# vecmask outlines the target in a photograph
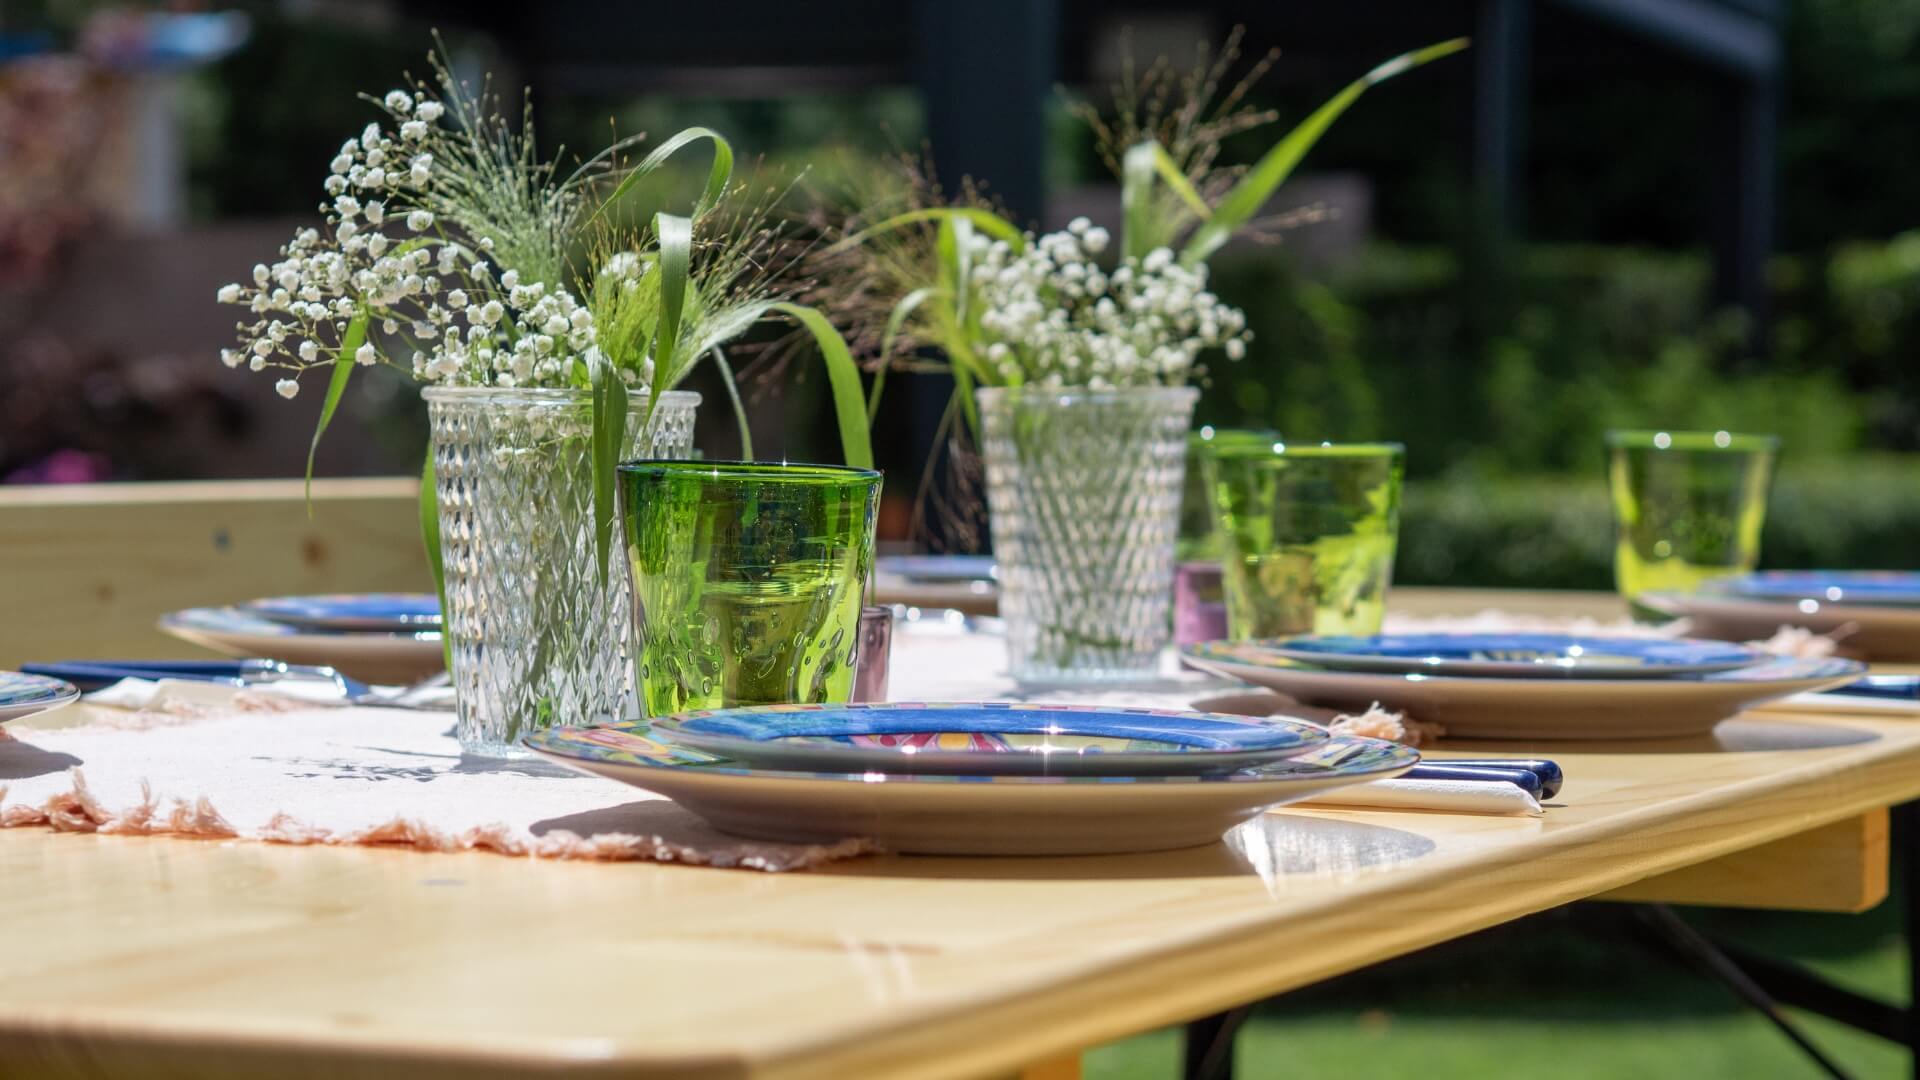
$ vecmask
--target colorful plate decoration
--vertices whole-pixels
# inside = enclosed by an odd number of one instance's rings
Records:
[[[1420,760],[1416,750],[1379,740],[1335,736],[1299,756],[1236,772],[1179,776],[977,776],[760,770],[650,738],[644,721],[599,727],[550,729],[522,739],[531,751],[581,772],[611,778],[673,799],[724,832],[753,838],[795,842],[825,842],[845,837],[866,836],[894,852],[989,855],[1061,855],[1151,851],[1214,843],[1229,829],[1268,809],[1338,787],[1400,775]]]
[[[654,720],[653,733],[661,739],[764,768],[808,770],[1009,775],[1073,775],[1136,776],[1230,771],[1298,754],[1328,740],[1326,729],[1299,719],[1219,715],[1150,708],[989,703],[781,705],[694,712]]]
[[[1764,600],[1789,601],[1811,600],[1823,603],[1869,605],[1920,606],[1920,571],[1851,571],[1807,570],[1803,571],[1768,571],[1709,581],[1700,587],[1704,593]]]
[[[1694,639],[1528,633],[1424,633],[1365,636],[1307,636],[1241,643],[1236,649],[1242,657],[1262,652],[1287,660],[1301,661],[1336,670],[1523,678],[1656,678],[1727,671],[1764,662],[1769,655],[1746,645]]]
[[[1652,679],[1584,678],[1498,678],[1335,670],[1278,657],[1265,650],[1227,642],[1214,642],[1183,649],[1186,660],[1198,668],[1272,689],[1301,703],[1359,713],[1374,703],[1443,725],[1448,737],[1578,740],[1648,739],[1706,735],[1724,718],[1763,701],[1845,685],[1864,674],[1866,665],[1847,659],[1780,659],[1723,672]]]
[[[10,671],[0,671],[0,723],[19,719],[68,704],[80,696],[79,690],[68,682],[53,678]]]
[[[408,593],[369,593],[365,594],[333,594],[263,598],[239,605],[243,610],[270,620],[290,625],[348,632],[409,632],[440,629],[441,614],[437,597],[430,594]]]

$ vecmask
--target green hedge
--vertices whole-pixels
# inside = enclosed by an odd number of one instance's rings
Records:
[[[1611,589],[1613,530],[1603,476],[1590,473],[1561,477],[1498,478],[1465,474],[1410,482],[1406,488],[1395,580],[1403,584],[1532,588]],[[1785,462],[1772,492],[1763,543],[1763,567],[1872,568],[1920,568],[1920,455],[1888,455],[1823,462]]]
[[[1199,419],[1221,426],[1272,427],[1295,439],[1394,439],[1408,444],[1410,475],[1430,478],[1464,468],[1516,474],[1596,469],[1602,432],[1609,427],[1760,430],[1779,435],[1791,452],[1808,458],[1842,456],[1860,449],[1920,450],[1920,300],[1920,233],[1879,244],[1846,246],[1821,259],[1780,259],[1773,268],[1776,326],[1764,354],[1753,354],[1743,316],[1712,310],[1704,257],[1629,249],[1531,246],[1469,274],[1455,255],[1437,249],[1372,248],[1329,277],[1304,275],[1270,252],[1224,256],[1214,265],[1216,291],[1247,311],[1255,339],[1244,362],[1214,364]]]

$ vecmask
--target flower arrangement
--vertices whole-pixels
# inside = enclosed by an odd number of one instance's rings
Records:
[[[1063,231],[1036,238],[1017,254],[1006,241],[975,235],[968,241],[974,250],[971,287],[980,306],[979,327],[986,373],[1002,383],[1057,387],[1083,385],[1093,389],[1185,383],[1203,349],[1221,347],[1235,360],[1245,353],[1246,317],[1206,290],[1207,267],[1182,267],[1166,247],[1125,259],[1109,273],[1094,260],[1109,245],[1108,233],[1079,217]]]
[[[911,175],[905,208],[868,225],[853,221],[840,241],[822,250],[815,275],[825,282],[826,302],[853,323],[885,324],[885,333],[864,350],[881,377],[894,364],[925,368],[915,354],[928,345],[942,352],[967,415],[974,386],[1078,386],[1179,385],[1203,370],[1198,355],[1216,346],[1236,360],[1246,352],[1245,319],[1206,290],[1206,260],[1234,234],[1269,224],[1258,217],[1266,202],[1333,122],[1371,86],[1467,47],[1466,39],[1446,41],[1388,60],[1342,90],[1280,139],[1250,168],[1219,164],[1223,140],[1274,121],[1274,113],[1244,107],[1244,96],[1273,62],[1271,53],[1224,94],[1221,81],[1238,56],[1238,31],[1216,55],[1182,76],[1163,62],[1115,88],[1117,115],[1109,119],[1085,104],[1074,108],[1122,183],[1123,224],[1113,270],[1097,264],[1113,240],[1107,231],[1077,220],[1067,231],[1038,236],[1020,229],[968,185],[953,201],[917,174]]]
[[[455,79],[443,54],[435,54],[431,81],[413,81],[368,101],[378,116],[340,146],[322,182],[321,218],[216,297],[245,311],[223,362],[272,375],[282,396],[296,399],[310,375],[326,376],[313,443],[317,447],[355,371],[378,363],[397,368],[423,383],[433,437],[421,484],[420,526],[438,586],[461,744],[476,753],[512,754],[524,730],[616,711],[631,620],[627,593],[608,582],[616,511],[616,464],[623,455],[684,456],[692,449],[694,395],[670,393],[705,359],[720,367],[748,458],[753,453],[725,349],[765,318],[787,318],[805,330],[825,360],[847,462],[872,467],[859,371],[844,340],[820,312],[794,302],[787,242],[772,212],[782,188],[765,198],[734,176],[732,144],[712,129],[688,128],[629,162],[639,138],[619,138],[568,172],[538,153],[529,116],[510,123],[485,85],[476,93]],[[629,196],[636,184],[689,147],[712,152],[704,183],[686,212],[637,213]]]
[[[388,363],[427,384],[591,390],[593,403],[595,511],[604,573],[613,515],[613,470],[632,392],[656,396],[680,384],[705,356],[721,366],[734,393],[723,349],[769,315],[790,318],[810,333],[827,363],[845,455],[851,465],[872,465],[857,368],[843,339],[819,312],[795,303],[769,257],[780,246],[766,206],[741,206],[747,185],[733,180],[733,150],[724,136],[703,127],[683,130],[630,166],[624,157],[640,139],[618,139],[565,175],[537,153],[529,108],[516,128],[486,88],[474,92],[454,78],[444,55],[434,53],[432,82],[416,80],[369,101],[382,115],[341,145],[323,182],[322,222],[298,231],[273,262],[255,265],[250,280],[221,287],[217,300],[245,308],[237,347],[222,351],[223,363],[275,374],[280,395],[295,398],[303,375],[321,368],[331,372],[312,445],[317,448],[356,366]],[[637,226],[621,213],[621,197],[682,149],[710,144],[714,161],[690,214],[658,213]],[[733,400],[748,458],[752,449],[736,395]],[[429,546],[436,546],[425,507]]]
[[[1162,63],[1116,89],[1117,117],[1079,109],[1122,184],[1120,241],[1082,218],[1045,236],[1022,230],[968,186],[951,202],[917,172],[909,171],[908,205],[822,249],[819,270],[831,303],[855,322],[886,327],[867,349],[877,371],[868,408],[876,410],[889,365],[929,366],[918,353],[936,348],[956,385],[941,433],[961,414],[980,449],[1013,677],[1039,683],[1153,679],[1165,643],[1188,434],[1204,353],[1214,349],[1239,360],[1249,340],[1245,316],[1208,291],[1207,259],[1237,231],[1260,228],[1263,205],[1335,119],[1372,85],[1465,47],[1464,40],[1442,43],[1392,59],[1345,88],[1244,169],[1219,164],[1223,140],[1276,119],[1241,102],[1272,61],[1271,55],[1222,95],[1222,79],[1238,55],[1237,32],[1215,58],[1183,77]]]

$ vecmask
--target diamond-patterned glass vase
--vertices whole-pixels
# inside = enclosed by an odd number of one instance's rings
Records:
[[[624,690],[631,622],[621,554],[612,551],[605,580],[600,577],[592,514],[591,401],[590,391],[429,387],[422,391],[429,408],[447,594],[446,631],[451,637],[458,739],[467,753],[519,757],[521,735],[559,724],[584,724],[618,716]],[[690,457],[698,393],[664,393],[645,433],[646,394],[634,394],[621,457]]]
[[[1169,640],[1171,592],[1188,435],[1197,389],[1171,387],[1100,391],[991,388],[978,390],[990,525],[999,568],[1000,612],[1005,619],[1012,676],[1025,682],[1078,682],[1150,679],[1158,672],[1158,656]]]

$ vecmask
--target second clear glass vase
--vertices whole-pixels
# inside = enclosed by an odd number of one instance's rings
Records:
[[[429,407],[446,587],[445,632],[450,635],[457,736],[465,752],[489,756],[519,756],[521,735],[560,724],[586,724],[618,717],[626,683],[630,609],[617,528],[605,578],[601,578],[592,512],[591,396],[589,391],[430,387],[422,390]],[[667,392],[647,422],[648,395],[634,393],[621,457],[690,457],[698,393]]]
[[[1197,390],[1187,386],[1113,390],[988,388],[976,391],[980,412],[990,526],[999,567],[1000,609],[1006,624],[1011,675],[1029,683],[1138,681],[1157,677],[1160,653],[1169,641],[1171,593],[1188,436]]]

